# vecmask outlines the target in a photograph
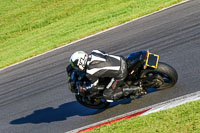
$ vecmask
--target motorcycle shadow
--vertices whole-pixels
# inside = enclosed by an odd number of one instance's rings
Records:
[[[73,101],[71,102],[60,105],[58,108],[49,107],[42,109],[34,111],[33,113],[24,117],[19,118],[10,122],[10,124],[24,124],[29,123],[36,124],[45,123],[49,123],[57,121],[62,121],[67,120],[67,118],[75,116],[85,116],[94,115],[99,113],[105,110],[90,109],[80,105],[77,101]]]

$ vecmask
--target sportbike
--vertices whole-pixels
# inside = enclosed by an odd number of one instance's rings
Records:
[[[134,99],[135,99],[142,95],[146,94],[147,90],[150,88],[155,88],[159,90],[170,88],[176,84],[178,77],[176,70],[171,66],[163,62],[159,62],[159,55],[158,55],[151,53],[147,50],[142,50],[144,51],[139,51],[131,53],[129,55],[126,59],[127,64],[128,74],[122,86],[119,86],[124,89],[122,89],[123,96],[116,100],[121,100],[129,98]],[[75,96],[78,102],[84,106],[95,109],[102,109],[107,107],[110,103],[105,100],[103,96],[103,92],[106,87],[106,85],[110,82],[111,78],[101,78],[99,79],[99,83],[96,90],[92,89],[84,91],[85,92],[80,91],[84,85],[91,83],[90,82],[87,78],[85,74],[85,73],[74,70],[72,71],[76,71],[75,85],[74,89],[71,89],[72,92],[75,93]],[[139,86],[137,87],[131,87],[133,86]]]

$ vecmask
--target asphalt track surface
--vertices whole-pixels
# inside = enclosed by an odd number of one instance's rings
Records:
[[[193,0],[186,3],[138,20],[120,27],[87,39],[74,44],[41,56],[1,71],[0,72],[0,133],[62,133],[68,131],[121,114],[161,102],[200,90],[200,59],[200,0]],[[113,103],[108,109],[102,110],[88,109],[77,103],[73,95],[69,90],[66,81],[66,77],[65,68],[72,53],[78,50],[84,50],[88,52],[94,49],[98,49],[103,50],[111,54],[115,54],[127,56],[131,52],[139,50],[148,49],[152,52],[160,55],[160,60],[169,64],[177,70],[179,76],[179,80],[175,87],[166,90],[156,91],[131,102],[127,100]]]

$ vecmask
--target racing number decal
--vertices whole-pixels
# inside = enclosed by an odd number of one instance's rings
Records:
[[[149,53],[147,58],[146,65],[153,68],[157,68],[158,65],[159,55],[153,54],[154,53]]]

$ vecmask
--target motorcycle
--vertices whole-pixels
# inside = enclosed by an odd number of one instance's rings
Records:
[[[155,88],[159,90],[166,89],[171,87],[175,85],[178,79],[178,75],[175,69],[171,66],[163,62],[159,62],[159,55],[152,53],[151,53],[147,50],[142,50],[144,51],[139,51],[131,53],[129,55],[126,59],[127,64],[128,74],[122,86],[123,90],[121,93],[123,93],[123,96],[116,100],[121,100],[129,98],[134,99],[138,98],[139,96],[147,94],[147,90],[150,88]],[[99,83],[97,87],[97,89],[88,89],[88,90],[83,87],[86,86],[91,83],[90,82],[87,78],[84,72],[80,72],[76,70],[69,66],[68,65],[67,71],[69,76],[68,76],[70,84],[71,91],[74,93],[77,101],[84,106],[95,109],[102,109],[107,107],[110,103],[105,100],[103,96],[103,92],[107,84],[110,82],[111,78],[101,78],[99,79]],[[138,87],[131,87],[133,86],[140,86]],[[84,88],[85,90],[86,91],[82,91]]]

